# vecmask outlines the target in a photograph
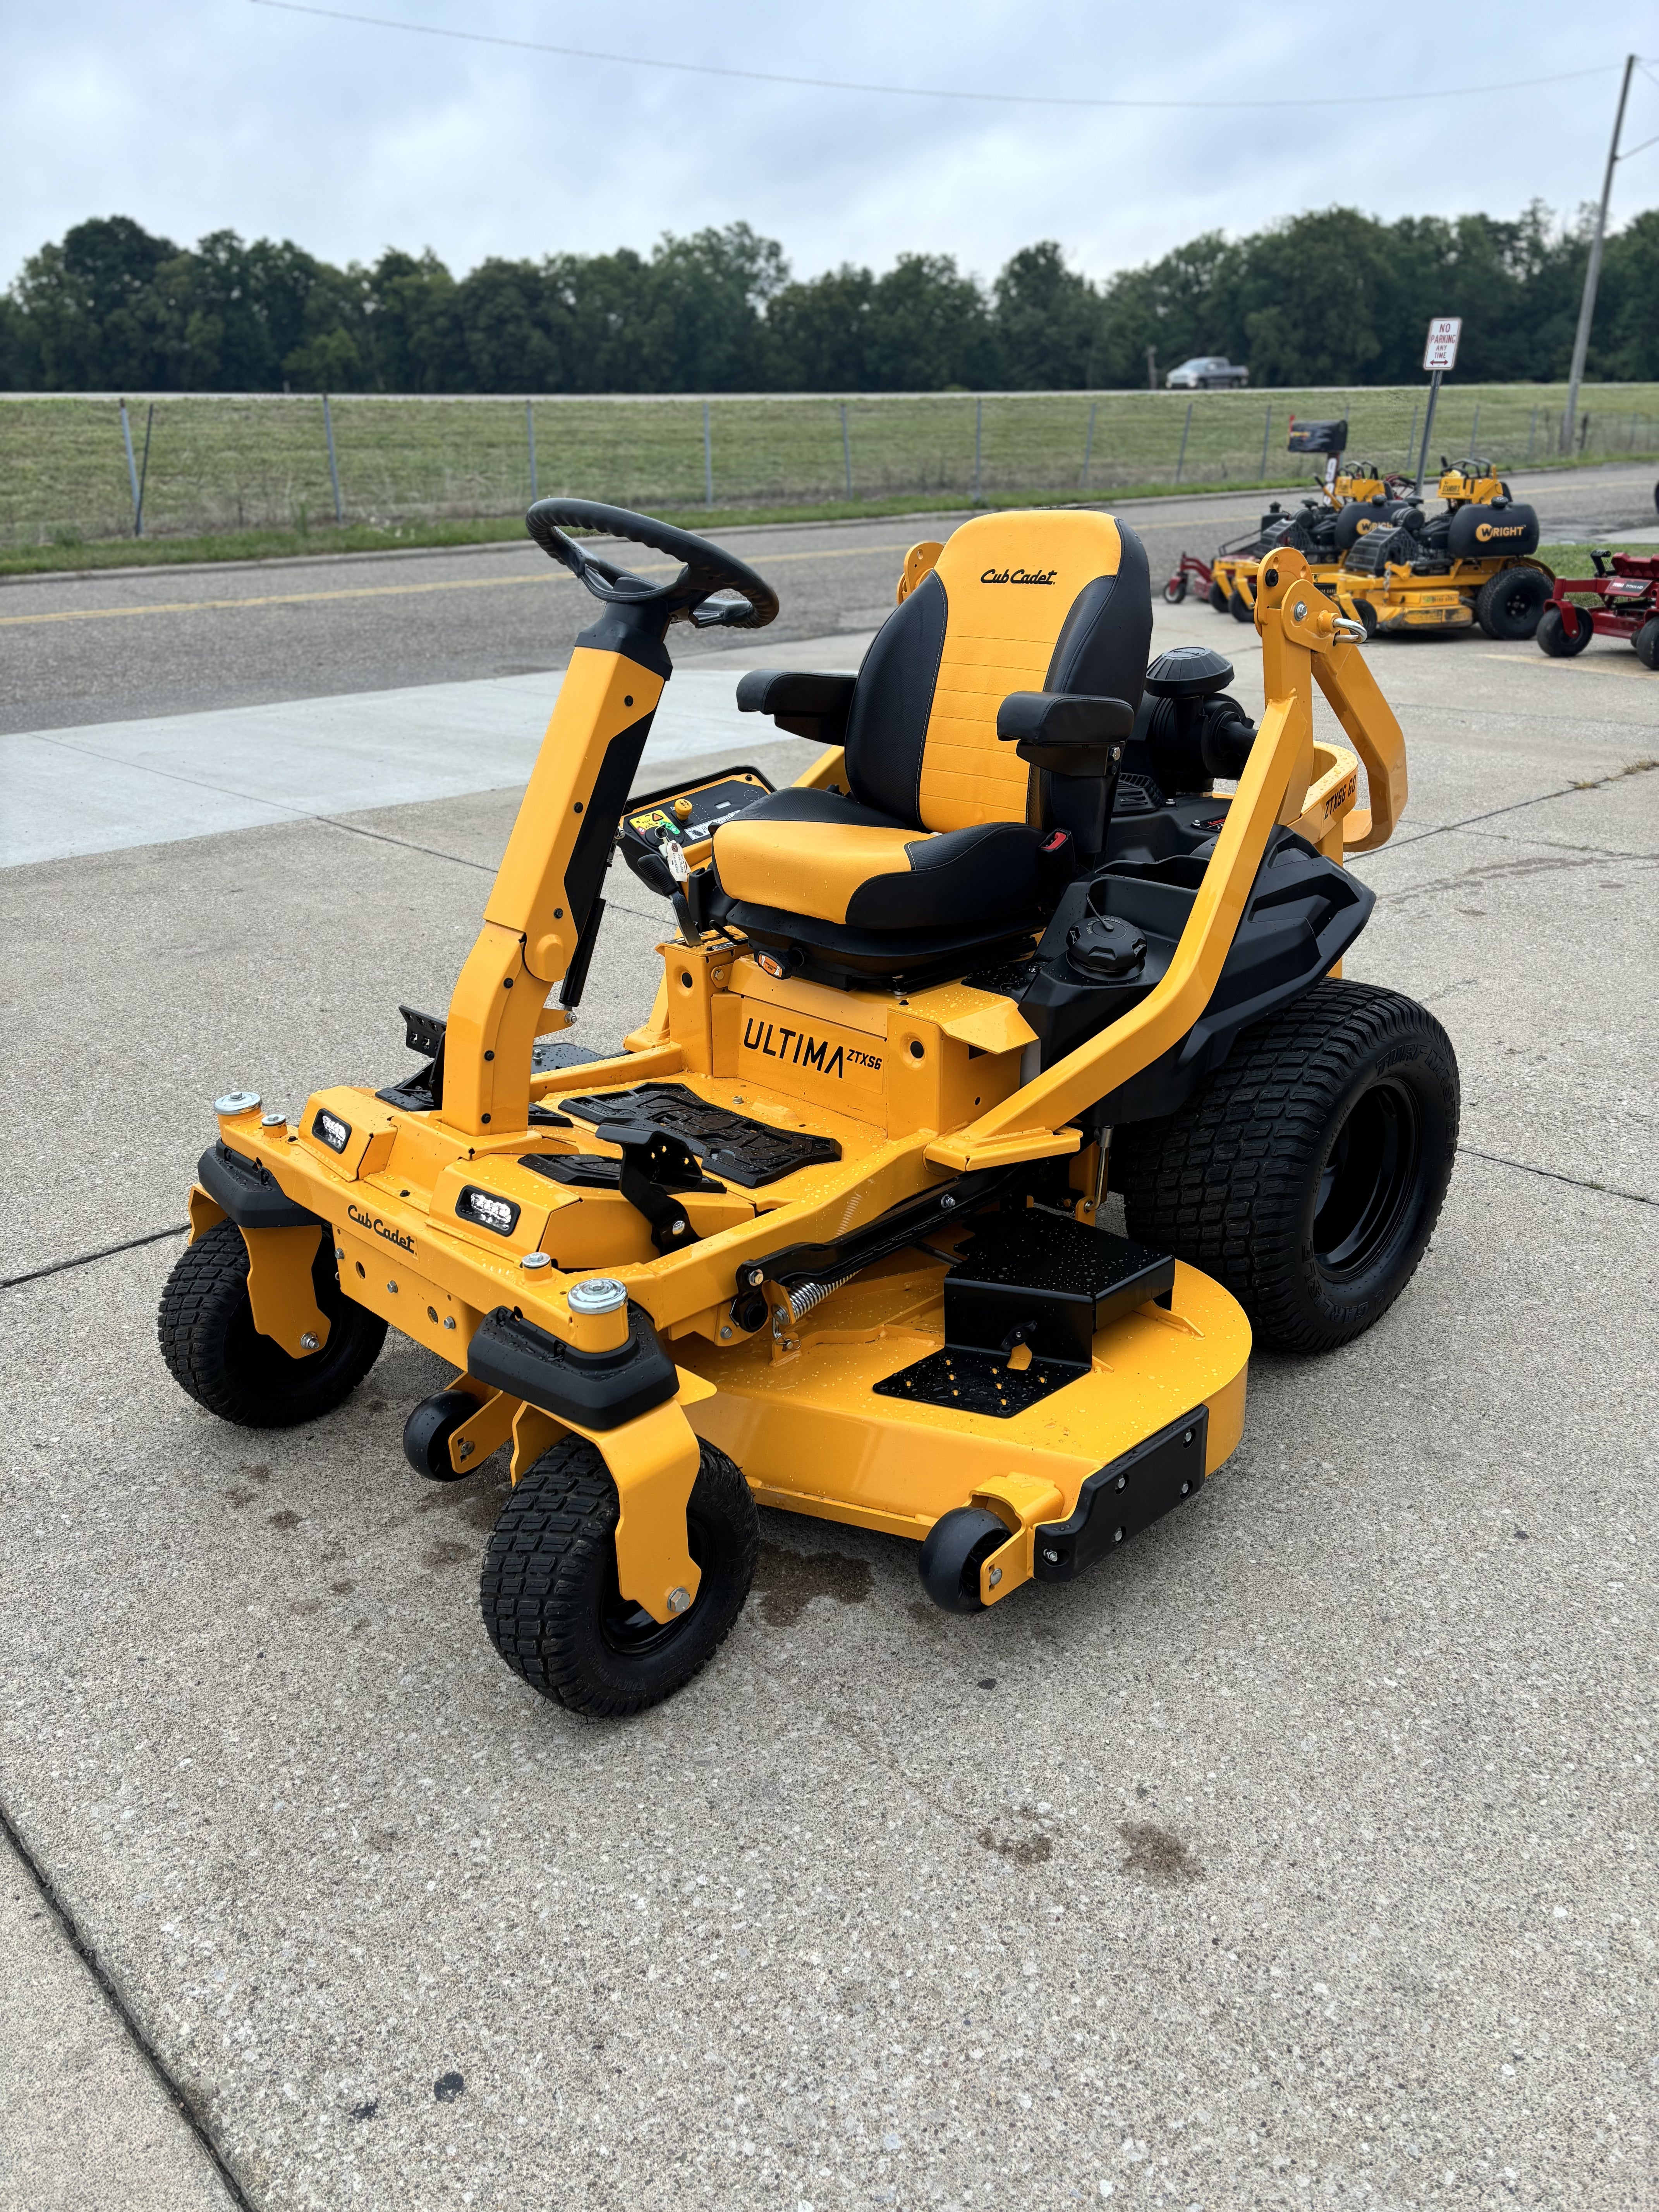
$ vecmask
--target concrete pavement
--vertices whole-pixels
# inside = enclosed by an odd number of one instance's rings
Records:
[[[357,1398],[315,1429],[261,1436],[222,1428],[176,1392],[155,1352],[153,1308],[177,1244],[161,1241],[0,1291],[12,1334],[0,1594],[0,1796],[256,2206],[909,2207],[1360,2203],[1624,2212],[1658,2194],[1652,1705],[1656,1036],[1650,984],[1659,843],[1659,682],[1601,643],[1573,664],[1465,640],[1371,649],[1411,743],[1412,801],[1397,841],[1362,864],[1382,897],[1347,971],[1421,996],[1447,1023],[1463,1062],[1466,1141],[1441,1229],[1411,1293],[1358,1346],[1324,1361],[1257,1360],[1244,1446],[1194,1509],[1153,1528],[1100,1575],[963,1620],[927,1606],[901,1544],[769,1513],[757,1594],[716,1665],[672,1705],[623,1728],[583,1724],[535,1699],[492,1655],[477,1616],[477,1559],[505,1489],[500,1466],[440,1490],[410,1475],[398,1445],[404,1412],[441,1378],[435,1362],[395,1337]],[[289,1106],[321,1079],[380,1079],[404,1066],[396,1002],[441,1004],[470,939],[516,794],[496,789],[54,860],[0,876],[13,979],[12,1273],[176,1220],[215,1091],[245,1080]],[[594,969],[581,1035],[607,1043],[643,1005],[664,914],[624,878]],[[1255,635],[1191,606],[1158,611],[1158,641],[1219,642],[1259,700]],[[37,2001],[49,2055],[67,1997]]]

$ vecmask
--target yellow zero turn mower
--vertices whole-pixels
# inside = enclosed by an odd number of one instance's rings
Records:
[[[757,1550],[757,1503],[915,1540],[923,1586],[945,1608],[976,1613],[1032,1582],[1067,1582],[1196,1493],[1240,1442],[1250,1340],[1311,1352],[1346,1344],[1384,1313],[1411,1278],[1438,1215],[1456,1143],[1457,1067],[1440,1024],[1398,994],[1336,978],[1374,899],[1342,862],[1389,838],[1407,791],[1402,738],[1343,617],[1288,550],[1264,562],[1256,599],[1267,703],[1258,726],[1228,694],[1229,664],[1201,647],[1148,657],[1152,605],[1145,551],[1127,526],[1095,512],[1000,514],[916,550],[859,675],[751,672],[737,704],[824,747],[796,786],[769,793],[752,769],[628,804],[671,663],[664,639],[675,621],[763,627],[778,604],[762,578],[720,549],[647,518],[580,500],[541,501],[528,526],[602,605],[576,646],[492,892],[444,1020],[404,1010],[421,1071],[386,1087],[319,1090],[292,1126],[250,1092],[225,1097],[191,1198],[191,1236],[161,1301],[161,1346],[174,1377],[211,1413],[255,1428],[311,1420],[353,1391],[393,1326],[451,1364],[453,1378],[409,1417],[404,1445],[419,1473],[449,1481],[510,1445],[513,1487],[486,1550],[482,1609],[500,1656],[534,1688],[588,1714],[631,1713],[670,1694],[708,1662],[743,1607]],[[653,1006],[617,1057],[585,1060],[563,1039],[587,973],[617,837],[625,859],[674,915]],[[566,532],[632,541],[683,566],[661,586],[630,574]],[[1315,689],[1331,702],[1352,748],[1315,741]],[[1097,1225],[1109,1189],[1122,1194],[1127,1238]]]

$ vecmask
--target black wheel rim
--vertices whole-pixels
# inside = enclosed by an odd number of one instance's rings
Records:
[[[688,1548],[694,1562],[703,1572],[697,1595],[685,1612],[665,1623],[658,1623],[645,1607],[622,1595],[619,1588],[613,1547],[611,1551],[604,1587],[599,1598],[599,1629],[606,1647],[623,1659],[637,1660],[656,1653],[683,1635],[697,1615],[708,1587],[708,1560],[712,1549],[701,1518],[688,1513]]]
[[[1399,1082],[1382,1081],[1367,1087],[1353,1103],[1328,1152],[1316,1192],[1312,1238],[1316,1264],[1328,1279],[1344,1281],[1365,1273],[1401,1234],[1413,1215],[1420,1175],[1422,1139],[1416,1103],[1410,1091]]]

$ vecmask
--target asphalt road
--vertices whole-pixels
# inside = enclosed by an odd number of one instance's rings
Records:
[[[477,549],[18,580],[0,589],[0,731],[23,731],[562,668],[592,605],[567,574],[528,543]],[[725,533],[733,550],[777,586],[783,606],[769,642],[872,629],[890,605],[894,578],[905,550],[921,538],[947,533],[963,517],[901,519],[734,530]],[[1654,526],[1652,467],[1624,467],[1537,474],[1523,479],[1524,492],[1540,508],[1547,536],[1582,538]],[[1182,549],[1209,555],[1218,541],[1244,531],[1264,502],[1254,495],[1187,496],[1133,502],[1124,510],[1146,544],[1155,580],[1170,571]],[[678,632],[677,659],[732,647],[732,632],[698,639]]]

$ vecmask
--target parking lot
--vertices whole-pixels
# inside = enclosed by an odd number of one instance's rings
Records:
[[[1411,1291],[1370,1335],[1328,1359],[1257,1358],[1243,1446],[1199,1500],[1076,1584],[1031,1587],[981,1619],[937,1612],[898,1540],[768,1512],[755,1595],[716,1663],[672,1703],[625,1725],[586,1723],[538,1700],[495,1659],[477,1617],[477,1565],[507,1485],[503,1460],[441,1488],[409,1472],[401,1424],[445,1370],[399,1337],[341,1413],[289,1433],[230,1430],[179,1395],[159,1360],[153,1318],[215,1094],[244,1084],[295,1111],[319,1083],[407,1073],[398,1004],[445,1005],[539,737],[580,604],[538,555],[32,584],[0,592],[8,765],[9,1319],[0,1859],[0,2205],[50,2207],[724,2208],[1422,2205],[1621,2211],[1659,2198],[1653,1582],[1659,1218],[1659,679],[1608,641],[1568,663],[1479,636],[1376,643],[1369,654],[1408,739],[1412,798],[1395,842],[1359,864],[1380,902],[1346,972],[1418,996],[1446,1024],[1463,1068],[1463,1144],[1443,1223]],[[736,759],[793,775],[811,750],[730,711],[735,673],[754,664],[854,667],[920,522],[733,539],[784,597],[778,638],[696,651],[659,717],[642,783]],[[626,875],[616,881],[579,1036],[609,1047],[646,1009],[668,914]],[[1650,476],[1564,480],[1558,528],[1651,529]],[[1157,641],[1218,644],[1260,707],[1257,638],[1194,602],[1157,611]],[[1242,525],[1231,507],[1164,502],[1146,516],[1154,573]]]

